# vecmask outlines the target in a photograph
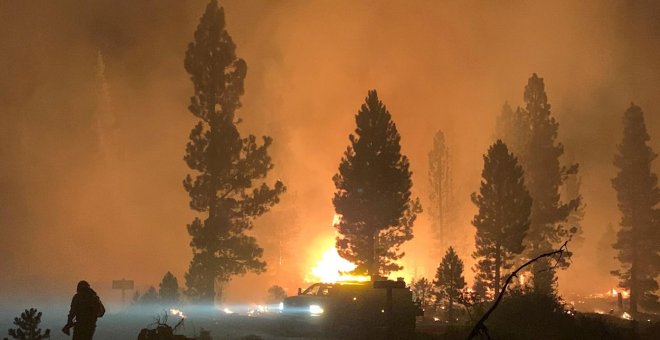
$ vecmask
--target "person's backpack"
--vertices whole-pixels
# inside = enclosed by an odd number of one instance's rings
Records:
[[[105,313],[105,309],[104,306],[97,295],[95,295],[94,304],[94,311],[97,318],[103,317]]]

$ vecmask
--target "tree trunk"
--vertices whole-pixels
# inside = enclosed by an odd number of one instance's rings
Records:
[[[443,195],[443,191],[442,182],[443,178],[442,174],[442,170],[438,170],[439,174],[437,181],[438,185],[437,191],[438,201],[438,224],[439,228],[440,244],[441,250],[444,249],[445,244],[444,235],[444,214]]]
[[[225,282],[214,280],[216,284],[214,287],[214,294],[210,302],[213,306],[215,303],[216,299],[221,302],[223,301],[223,289]]]
[[[499,242],[496,245],[495,264],[494,291],[496,295],[500,290],[500,278],[501,256],[501,246]]]
[[[638,245],[637,238],[637,234],[639,231],[638,225],[639,227],[636,205],[633,205],[632,208],[631,235],[632,233],[632,257],[630,273],[630,286],[629,284],[630,292],[630,311],[633,317],[636,317],[637,310],[638,292],[637,263],[638,265],[637,252]]]
[[[371,262],[368,267],[370,277],[372,275],[372,279],[379,274],[379,260],[378,262],[379,257],[377,252],[378,238],[378,232],[375,232],[373,236],[370,239],[370,243],[371,243],[370,247],[371,255],[372,255],[370,261]]]
[[[636,267],[636,262],[635,251],[633,248],[633,261],[631,266],[630,279],[630,310],[632,315],[635,316],[637,312],[638,291]]]
[[[453,284],[453,277],[450,286],[450,291],[448,295],[449,300],[448,301],[448,316],[449,322],[453,321],[453,295],[454,291]]]

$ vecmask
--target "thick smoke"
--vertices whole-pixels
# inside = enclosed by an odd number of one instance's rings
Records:
[[[354,116],[369,89],[377,89],[402,134],[403,152],[409,156],[414,174],[414,193],[427,202],[427,155],[437,129],[445,131],[453,156],[456,188],[463,203],[456,229],[460,231],[459,254],[470,268],[474,228],[469,224],[475,210],[468,195],[478,188],[483,154],[492,141],[494,122],[504,101],[521,106],[524,84],[534,71],[544,78],[552,110],[560,124],[560,139],[581,167],[583,197],[586,203],[585,244],[575,251],[573,267],[561,275],[560,288],[563,292],[606,290],[615,284],[607,269],[596,265],[595,246],[608,223],[620,219],[610,181],[615,173],[611,162],[620,136],[622,114],[632,100],[644,108],[651,136],[659,136],[660,84],[660,7],[655,1],[610,3],[595,1],[485,3],[421,1],[262,1],[223,1],[230,33],[249,67],[240,125],[242,133],[273,135],[274,177],[282,178],[290,190],[274,214],[257,223],[255,234],[262,239],[284,224],[295,224],[284,259],[285,275],[271,261],[269,273],[237,279],[251,288],[229,287],[229,299],[260,299],[269,285],[280,284],[294,291],[324,244],[333,237],[332,178],[354,126]],[[185,225],[193,218],[181,181],[188,170],[182,160],[187,135],[194,121],[186,109],[192,86],[183,68],[183,57],[206,1],[4,1],[0,3],[0,70],[0,142],[0,283],[3,297],[67,296],[81,277],[87,279],[109,298],[119,297],[108,288],[111,279],[134,278],[140,290],[157,283],[168,269],[182,279],[191,255]],[[426,214],[419,219],[404,262],[408,275],[432,276],[442,250],[433,248]],[[600,278],[600,284],[584,287],[578,275]],[[99,78],[99,54],[106,70]],[[267,258],[275,258],[273,247],[265,249]],[[107,86],[107,97],[98,93],[101,86]],[[655,150],[660,150],[657,138],[651,139]]]

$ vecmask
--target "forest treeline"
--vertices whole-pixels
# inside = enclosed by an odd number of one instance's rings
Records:
[[[410,285],[428,312],[450,323],[465,318],[473,320],[500,291],[506,275],[526,260],[556,248],[567,241],[569,249],[583,239],[582,220],[587,208],[580,192],[579,160],[566,153],[559,138],[559,126],[546,93],[545,80],[534,72],[524,86],[521,105],[514,108],[507,102],[502,107],[491,144],[484,153],[479,189],[468,198],[457,197],[454,187],[451,141],[439,128],[428,153],[428,178],[430,190],[424,207],[431,217],[435,245],[442,253],[434,278],[419,278]],[[191,259],[184,277],[186,287],[180,287],[177,278],[168,271],[157,289],[152,287],[142,294],[136,292],[134,302],[138,304],[177,304],[183,302],[211,304],[223,298],[223,288],[235,277],[249,273],[263,273],[267,266],[259,241],[250,233],[256,219],[268,213],[288,190],[283,182],[270,178],[275,165],[270,154],[273,137],[258,137],[239,131],[241,122],[251,117],[239,114],[249,64],[236,54],[236,46],[227,30],[224,9],[211,0],[205,10],[184,55],[184,67],[193,86],[187,108],[196,121],[190,131],[183,158],[190,172],[181,181],[189,197],[189,206],[196,216],[186,227],[190,237]],[[409,159],[402,151],[400,134],[392,115],[375,88],[368,91],[355,116],[355,131],[348,136],[348,144],[331,179],[336,189],[331,201],[338,216],[336,246],[340,255],[356,264],[355,274],[385,276],[402,268],[399,260],[406,256],[401,246],[413,238],[416,219],[423,210],[423,200],[415,196]],[[612,248],[616,249],[619,269],[612,272],[621,287],[630,291],[629,310],[634,319],[639,313],[660,310],[657,293],[660,270],[660,191],[651,164],[657,156],[650,146],[642,108],[632,103],[623,113],[621,127],[624,135],[612,160],[618,174],[608,184],[616,191],[621,218]],[[561,259],[543,258],[518,276],[510,291],[509,301],[526,301],[549,310],[560,308],[556,271],[569,267],[572,253],[568,252]],[[474,242],[474,281],[470,286],[464,276],[464,264],[456,250],[457,209],[470,202],[478,209],[471,222],[476,231]],[[286,296],[280,286],[269,291],[274,303]],[[38,324],[40,315],[31,312],[24,317]]]
[[[581,243],[583,235],[581,221],[587,209],[580,192],[579,165],[571,154],[566,156],[563,144],[558,140],[559,124],[552,113],[543,78],[533,73],[522,91],[523,104],[514,108],[506,101],[498,118],[492,145],[486,150],[480,187],[470,198],[478,210],[472,222],[476,230],[474,258],[478,261],[474,268],[476,280],[469,289],[457,269],[464,267],[452,246],[456,222],[455,209],[463,202],[454,194],[450,142],[440,129],[435,136],[429,155],[428,177],[431,189],[427,206],[439,247],[449,247],[432,286],[450,285],[450,289],[439,288],[438,301],[448,300],[453,307],[460,294],[484,301],[494,298],[509,270],[523,261],[553,249],[568,240],[570,246]],[[185,160],[197,177],[186,177],[184,184],[191,197],[190,207],[204,215],[188,226],[192,238],[193,258],[186,278],[187,294],[208,300],[221,296],[221,287],[236,275],[264,270],[261,250],[254,239],[243,232],[251,229],[253,219],[267,212],[277,201],[286,188],[280,181],[269,187],[263,181],[273,165],[267,151],[272,139],[265,136],[259,145],[253,135],[241,138],[236,125],[242,121],[237,115],[248,65],[235,55],[235,46],[225,28],[224,12],[211,0],[188,49],[185,64],[195,89],[188,108],[200,121],[191,132]],[[336,189],[333,202],[338,217],[336,246],[341,255],[358,265],[356,273],[382,277],[401,268],[398,262],[405,254],[399,247],[413,237],[413,225],[422,208],[421,200],[412,195],[412,174],[407,156],[401,152],[401,138],[391,114],[376,90],[370,90],[355,117],[355,128],[333,179]],[[630,290],[630,311],[635,314],[639,307],[657,309],[657,276],[660,271],[658,256],[660,233],[657,205],[658,196],[657,179],[650,169],[655,155],[650,148],[641,108],[632,103],[623,116],[623,137],[613,165],[620,171],[611,183],[617,194],[622,217],[615,247],[621,269],[612,273],[620,279],[620,287]],[[538,261],[518,279],[518,286],[538,294],[557,296],[556,270],[570,266],[570,250],[558,264],[548,257]]]

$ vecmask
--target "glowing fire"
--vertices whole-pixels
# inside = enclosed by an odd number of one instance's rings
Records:
[[[323,253],[322,257],[316,265],[311,271],[310,275],[307,276],[306,281],[311,282],[317,282],[332,283],[346,281],[358,281],[363,282],[371,280],[369,276],[352,275],[348,273],[354,270],[357,266],[344,258],[340,257],[334,245],[333,245]]]
[[[335,227],[341,222],[341,215],[337,214],[334,214],[333,219],[332,226]]]
[[[357,266],[339,255],[335,246],[335,239],[326,239],[320,249],[327,249],[322,253],[321,257],[305,278],[305,282],[317,282],[332,283],[346,281],[361,281],[359,282],[371,281],[369,276],[350,275],[350,272],[354,270]],[[332,221],[332,226],[335,227],[341,222],[341,215],[335,214]]]
[[[617,297],[619,292],[620,293],[621,293],[623,298],[628,298],[630,294],[631,293],[627,290],[618,290],[613,288],[612,290],[608,292],[608,296],[609,295],[613,297]]]

